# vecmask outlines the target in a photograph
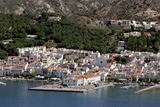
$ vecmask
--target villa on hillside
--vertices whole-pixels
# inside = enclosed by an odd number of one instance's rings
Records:
[[[51,17],[50,16],[48,20],[51,21],[52,20],[56,21],[60,21],[61,19],[61,17],[57,16],[59,17],[52,16]]]
[[[131,25],[131,21],[129,20],[110,20],[110,24],[113,25]]]

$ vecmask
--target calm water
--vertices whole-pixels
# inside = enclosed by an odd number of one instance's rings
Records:
[[[96,90],[86,93],[77,93],[61,92],[41,91],[28,91],[27,89],[30,87],[35,86],[43,84],[39,82],[15,81],[16,82],[10,81],[3,81],[7,83],[7,86],[4,86],[0,85],[0,107],[159,107],[160,105],[160,100],[159,102],[160,96],[160,91],[156,90],[154,90],[146,92],[139,94],[134,94],[132,93],[140,88],[125,90],[117,87],[107,87],[102,89]]]

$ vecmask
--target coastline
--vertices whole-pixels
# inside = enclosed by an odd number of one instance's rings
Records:
[[[12,78],[0,77],[0,80],[4,80],[15,81],[27,81],[38,82],[36,81],[43,82],[47,82],[47,80],[39,80],[31,79],[19,78]]]
[[[91,89],[80,89],[76,88],[78,89],[70,88],[51,88],[53,87],[49,84],[51,83],[47,81],[49,80],[35,80],[33,77],[33,79],[17,78],[12,78],[0,77],[0,80],[15,81],[24,81],[39,82],[46,82],[46,85],[36,87],[28,88],[28,90],[39,91],[52,91],[67,92],[76,92],[85,93],[89,91],[105,87],[109,86],[118,85],[135,85],[138,83],[129,83],[125,84],[123,83],[111,82],[107,85],[102,86]],[[139,90],[133,93],[136,94],[137,94],[147,91],[154,89],[160,89],[160,84],[157,84],[153,86],[149,86]],[[45,87],[50,86],[47,88]]]

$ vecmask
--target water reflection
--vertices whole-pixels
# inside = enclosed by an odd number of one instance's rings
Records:
[[[150,90],[150,91],[137,94],[134,94],[135,91],[140,89],[144,87],[139,87],[127,90],[121,89],[120,90],[119,86],[113,87],[107,87],[100,89],[91,91],[87,93],[75,93],[63,92],[43,91],[28,91],[27,89],[30,87],[37,86],[42,84],[41,82],[37,82],[17,81],[3,81],[7,83],[7,86],[0,86],[0,107],[54,107],[104,107],[148,107],[153,106],[151,107],[159,106],[160,102],[159,103],[160,95],[159,90],[157,89]]]

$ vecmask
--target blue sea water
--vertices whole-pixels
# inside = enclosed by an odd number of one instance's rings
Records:
[[[160,100],[159,102],[160,96],[160,91],[158,90],[154,90],[136,94],[132,93],[143,87],[139,87],[135,89],[131,89],[127,90],[121,89],[117,86],[118,87],[108,87],[96,90],[91,91],[87,93],[81,93],[63,92],[43,91],[29,91],[28,88],[30,87],[42,85],[42,83],[40,82],[17,81],[16,81],[2,81],[7,83],[7,86],[0,85],[0,107],[160,107]]]

